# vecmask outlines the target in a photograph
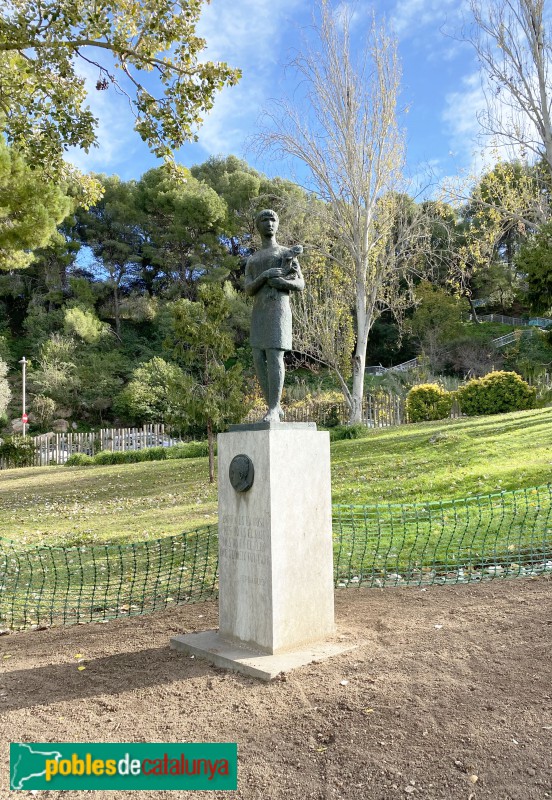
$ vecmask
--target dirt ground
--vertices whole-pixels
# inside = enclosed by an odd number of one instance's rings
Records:
[[[185,606],[155,615],[88,625],[12,634],[0,638],[0,757],[6,766],[9,741],[112,741],[117,742],[238,741],[238,792],[139,792],[138,798],[242,798],[248,800],[331,798],[382,800],[405,797],[454,800],[542,800],[552,796],[552,581],[543,578],[488,582],[481,585],[377,590],[345,589],[335,595],[339,637],[359,643],[356,649],[321,663],[308,665],[268,684],[211,667],[204,662],[168,649],[173,634],[213,628],[218,624],[216,603]],[[137,797],[133,792],[46,792],[38,793],[43,798],[118,797]],[[0,797],[10,797],[7,765],[0,780]]]

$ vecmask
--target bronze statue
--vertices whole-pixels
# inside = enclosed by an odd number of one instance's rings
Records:
[[[284,415],[280,404],[285,376],[284,351],[292,349],[292,318],[289,294],[293,291],[303,291],[304,282],[297,256],[303,252],[302,246],[287,248],[277,244],[276,237],[279,221],[277,213],[269,209],[259,212],[255,221],[262,240],[262,248],[248,258],[245,273],[245,292],[254,298],[250,339],[253,352],[254,365],[261,389],[269,409],[262,421],[280,422]]]

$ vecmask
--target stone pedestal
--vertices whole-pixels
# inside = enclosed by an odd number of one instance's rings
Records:
[[[280,653],[332,635],[334,631],[333,574],[329,435],[312,428],[278,424],[263,430],[237,430],[218,436],[219,484],[219,614],[220,636],[241,644],[249,645],[271,654]],[[235,492],[228,477],[230,463],[237,454],[249,455],[254,467],[253,486],[246,492]]]
[[[218,437],[219,521],[219,634],[209,632],[176,637],[170,641],[172,647],[202,656],[214,663],[269,680],[281,671],[349,649],[348,645],[332,643],[330,639],[334,633],[333,570],[329,434],[316,431],[314,424],[260,423],[255,425],[235,427]],[[229,477],[231,461],[242,454],[249,458],[253,467],[251,488],[237,492]]]

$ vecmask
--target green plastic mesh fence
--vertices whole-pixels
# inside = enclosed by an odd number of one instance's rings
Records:
[[[356,506],[337,506],[334,510],[334,533],[337,547],[335,560],[337,586],[361,585],[373,587],[446,583],[466,583],[501,577],[534,576],[552,572],[552,532],[551,485],[541,487],[463,499],[420,504]]]
[[[133,543],[67,547],[39,547],[21,552],[15,543],[2,540],[0,544],[0,626],[20,629],[33,626],[80,623],[151,612],[178,603],[191,603],[216,597],[218,557],[218,539],[216,526],[209,526],[194,531],[152,541]]]
[[[465,499],[422,504],[334,506],[334,558],[336,587],[360,586],[369,587],[428,585],[446,583],[468,583],[490,579],[546,575],[552,576],[552,485]],[[0,626],[15,629],[46,625],[67,625],[151,612],[175,604],[190,603],[217,597],[218,536],[216,526],[209,526],[190,532],[153,541],[73,547],[40,547],[23,551],[13,542],[0,540]]]

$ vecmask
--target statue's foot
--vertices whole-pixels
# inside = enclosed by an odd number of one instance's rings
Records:
[[[269,409],[268,413],[267,413],[263,419],[263,422],[280,422],[283,417],[283,412],[280,406]]]

